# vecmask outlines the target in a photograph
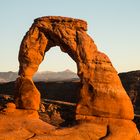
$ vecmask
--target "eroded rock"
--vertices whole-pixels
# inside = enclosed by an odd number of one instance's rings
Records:
[[[31,82],[32,77],[37,70],[40,64],[43,60],[45,53],[52,47],[56,46],[60,46],[61,50],[66,53],[76,62],[78,71],[77,73],[81,80],[81,86],[79,102],[77,108],[77,114],[90,115],[94,115],[98,116],[107,117],[127,119],[133,119],[134,114],[133,109],[131,102],[124,89],[117,74],[117,73],[109,59],[106,55],[98,51],[96,46],[90,36],[86,32],[87,28],[87,24],[85,21],[71,18],[50,16],[51,17],[44,17],[36,19],[30,29],[26,34],[21,44],[19,54],[19,60],[20,64],[19,75],[24,79],[30,79],[31,87],[25,81],[22,85],[17,79],[18,88],[18,92],[16,98],[16,103],[17,107],[27,109],[38,109],[39,103],[39,99],[38,92],[35,88],[34,84]],[[34,105],[35,100],[37,100],[36,105]]]
[[[39,109],[40,101],[40,94],[38,90],[35,86],[33,82],[30,78],[26,77],[19,77],[17,80],[17,93],[15,95],[15,102],[17,107],[23,109],[33,110],[37,110]]]
[[[134,123],[130,120],[106,118],[101,117],[89,116],[85,116],[81,115],[77,116],[77,121],[80,122],[76,125],[72,127],[67,128],[55,127],[45,122],[41,121],[38,117],[37,112],[33,110],[21,110],[15,109],[15,111],[13,112],[6,112],[0,113],[0,140],[18,140],[16,139],[23,140],[28,140],[26,139],[35,140],[87,140],[140,140],[140,136],[138,131],[136,128]]]

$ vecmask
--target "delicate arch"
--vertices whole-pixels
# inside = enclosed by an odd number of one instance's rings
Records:
[[[19,74],[20,76],[17,80],[17,87],[18,91],[15,97],[15,100],[17,107],[28,109],[38,109],[39,105],[39,92],[35,87],[32,81],[32,77],[37,70],[39,65],[43,60],[45,54],[51,47],[56,46],[60,46],[62,51],[68,53],[71,58],[76,62],[79,76],[80,77],[82,86],[81,86],[79,102],[77,108],[77,114],[94,115],[106,117],[126,118],[133,119],[133,110],[132,105],[129,98],[124,90],[122,86],[119,78],[116,71],[113,67],[108,57],[104,54],[98,51],[96,46],[90,36],[86,32],[87,28],[87,24],[85,21],[77,19],[63,17],[53,16],[43,17],[36,19],[30,29],[26,34],[21,44],[19,54],[19,59],[20,65]]]

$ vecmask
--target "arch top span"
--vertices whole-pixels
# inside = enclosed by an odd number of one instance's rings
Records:
[[[68,26],[69,28],[74,29],[81,29],[85,31],[87,31],[87,22],[83,20],[79,19],[70,18],[70,17],[55,16],[43,16],[45,17],[41,17],[34,20],[34,22],[37,26],[42,27],[44,27],[43,23],[46,22],[44,23],[57,24],[64,24]]]
[[[19,58],[20,66],[19,75],[29,76],[32,77],[33,75],[37,70],[39,65],[42,61],[46,52],[52,47],[56,46],[60,46],[61,50],[64,52],[68,53],[68,54],[78,65],[80,61],[81,62],[88,61],[92,61],[93,57],[95,51],[97,51],[96,46],[91,38],[87,35],[86,30],[87,32],[87,22],[82,20],[65,17],[55,16],[46,16],[48,17],[43,17],[35,19],[30,29],[26,34],[21,44],[19,54]]]
[[[17,80],[17,92],[15,96],[15,102],[18,108],[31,109],[37,110],[39,107],[40,99],[40,95],[33,82],[32,77],[38,69],[39,65],[43,60],[45,54],[51,47],[56,46],[60,46],[61,50],[66,53],[76,62],[77,66],[77,73],[81,80],[81,88],[79,91],[79,100],[76,111],[77,114],[88,115],[97,115],[95,116],[129,119],[133,119],[134,114],[132,105],[130,100],[121,84],[120,80],[117,73],[108,57],[103,53],[99,52],[91,37],[86,33],[87,29],[87,25],[86,21],[71,18],[56,16],[48,16],[35,19],[35,20],[31,27],[23,39],[20,47],[19,56],[19,64],[20,62],[19,73],[20,76]]]

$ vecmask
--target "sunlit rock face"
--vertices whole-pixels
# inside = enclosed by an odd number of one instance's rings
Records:
[[[128,119],[132,120],[134,115],[133,108],[131,102],[124,89],[117,74],[117,73],[108,57],[103,53],[98,50],[91,37],[86,33],[87,29],[87,23],[82,20],[70,18],[55,16],[50,16],[48,17],[43,17],[36,19],[29,30],[24,37],[20,47],[19,56],[19,61],[20,65],[19,70],[19,76],[20,76],[17,80],[17,92],[15,96],[15,101],[17,108],[21,108],[28,109],[38,110],[39,106],[40,99],[39,92],[33,83],[32,78],[36,71],[37,71],[40,64],[43,60],[45,54],[50,48],[55,46],[59,46],[63,52],[67,53],[77,64],[77,73],[81,80],[81,88],[79,92],[79,101],[77,105],[76,113],[80,115],[84,115],[105,117],[110,118]],[[56,60],[56,66],[57,64],[57,57]]]

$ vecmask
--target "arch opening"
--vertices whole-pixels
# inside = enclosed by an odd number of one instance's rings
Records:
[[[77,73],[77,66],[75,62],[75,60],[74,62],[72,58],[71,60],[71,57],[66,53],[61,51],[60,47],[59,46],[55,46],[51,48],[46,52],[45,51],[45,55],[44,58],[42,62],[39,66],[38,72],[45,71],[59,72],[67,70],[67,69],[75,73]]]
[[[77,68],[76,63],[72,60],[68,54],[61,51],[58,45],[54,47],[50,48],[45,54],[44,60],[42,62],[39,67],[38,71],[39,77],[38,75],[34,75],[33,80],[37,82],[35,84],[41,94],[41,97],[46,99],[57,100],[67,102],[77,103],[78,101],[78,97],[80,82],[78,75],[74,72],[73,73],[74,69],[76,72]],[[43,70],[44,69],[47,71],[41,72],[41,66]],[[49,64],[51,66],[48,68]],[[59,68],[59,65],[62,65],[62,67],[60,66]],[[41,65],[42,63],[42,67]]]

